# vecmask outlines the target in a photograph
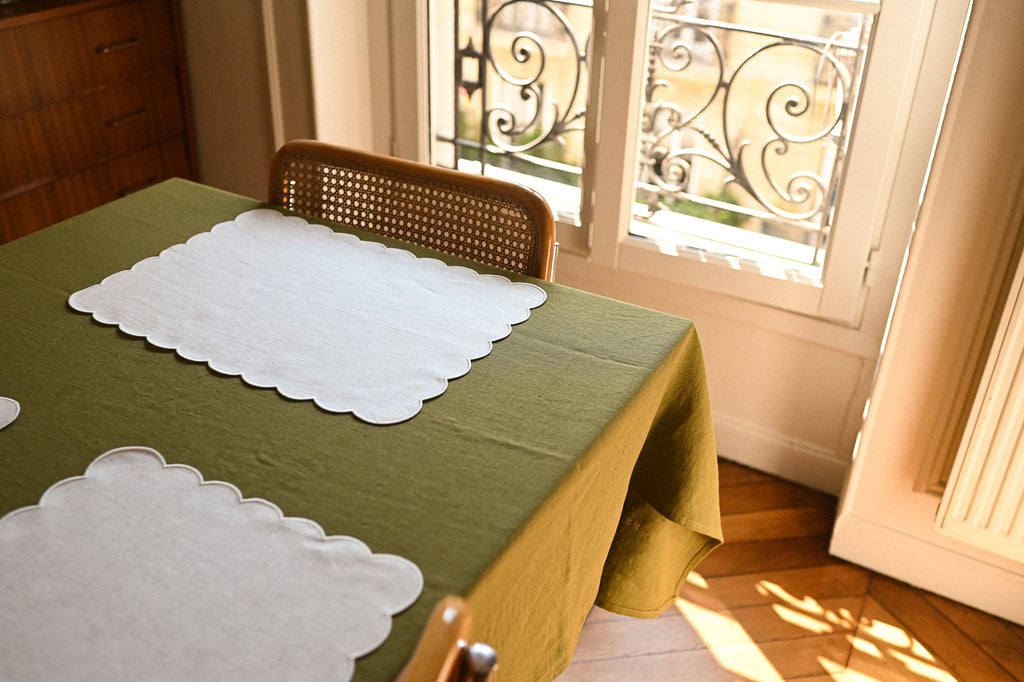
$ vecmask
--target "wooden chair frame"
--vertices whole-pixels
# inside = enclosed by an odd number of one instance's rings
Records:
[[[508,270],[551,281],[556,248],[554,218],[546,201],[532,189],[497,179],[310,140],[297,140],[287,143],[273,156],[268,195],[271,205],[318,217]]]
[[[448,595],[441,599],[435,606],[415,650],[394,682],[488,682],[493,679],[497,666],[497,653],[486,644],[467,644],[472,618],[470,607],[462,598],[455,595]]]

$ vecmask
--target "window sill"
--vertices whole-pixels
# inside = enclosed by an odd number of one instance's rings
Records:
[[[620,241],[615,269],[627,273],[651,276],[671,283],[708,291],[799,314],[819,317],[822,289],[820,281],[811,281],[780,270],[771,271],[765,264],[727,254],[717,254],[631,235]]]
[[[630,235],[654,242],[663,253],[692,257],[746,270],[755,270],[763,276],[817,286],[821,286],[822,267],[810,264],[815,252],[813,247],[760,233],[719,224],[698,218],[663,211],[659,211],[647,221],[632,221]],[[641,211],[643,207],[635,206],[634,212]]]

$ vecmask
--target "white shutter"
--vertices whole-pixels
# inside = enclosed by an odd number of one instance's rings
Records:
[[[1024,561],[1024,260],[1018,268],[995,340],[953,469],[939,508],[936,524],[938,530],[962,541],[1019,561]]]

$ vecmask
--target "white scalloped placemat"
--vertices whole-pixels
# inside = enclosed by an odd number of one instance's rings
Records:
[[[20,412],[20,405],[16,400],[5,397],[0,397],[0,430],[12,423],[18,416]]]
[[[424,578],[416,565],[400,556],[372,553],[364,543],[348,536],[325,536],[320,526],[309,520],[285,517],[270,501],[243,498],[237,488],[228,483],[206,482],[194,467],[166,464],[160,453],[143,447],[113,449],[94,460],[83,475],[63,480],[46,491],[38,505],[15,510],[0,519],[0,680],[96,679],[113,680],[173,679],[350,679],[356,658],[377,648],[391,632],[391,616],[410,606],[420,595]]]
[[[547,298],[543,288],[494,275],[486,275],[345,234],[269,209],[256,209],[195,236],[71,296],[68,303],[76,309],[190,360],[204,362],[220,373],[239,376],[252,386],[274,388],[288,398],[313,401],[328,412],[350,412],[370,423],[393,424],[418,414],[424,401],[445,392],[449,380],[468,373],[472,361],[490,353],[493,342],[505,337]]]

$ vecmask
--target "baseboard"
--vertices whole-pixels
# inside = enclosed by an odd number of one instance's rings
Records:
[[[713,411],[713,419],[717,448],[720,457],[838,497],[842,491],[851,463],[844,460],[840,454],[812,443],[801,440]]]
[[[1024,574],[1008,570],[897,530],[851,514],[840,514],[834,528],[830,549],[831,554],[879,573],[1024,626]]]

